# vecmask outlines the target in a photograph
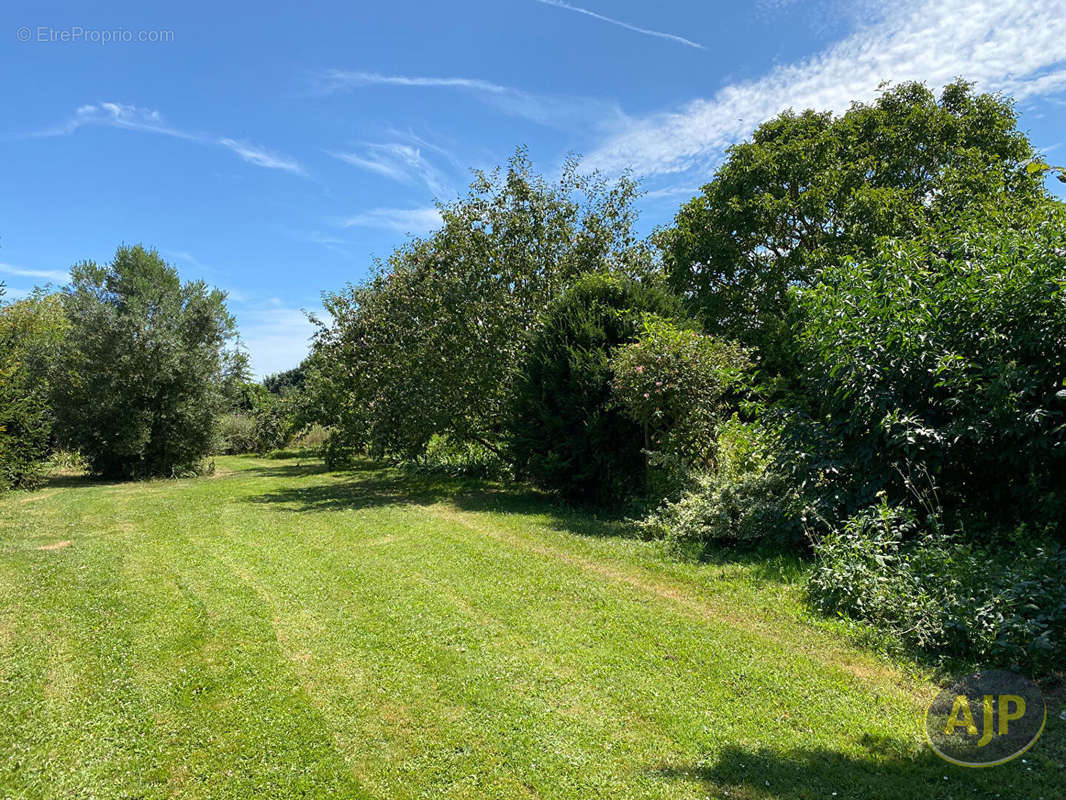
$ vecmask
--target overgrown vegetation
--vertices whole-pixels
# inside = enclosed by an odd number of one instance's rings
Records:
[[[1056,541],[1049,541],[1024,525],[992,544],[974,542],[923,523],[906,507],[890,506],[885,500],[857,514],[816,544],[817,561],[809,586],[814,603],[828,612],[849,614],[893,635],[929,656],[948,655],[969,663],[990,664],[1041,674],[1061,670],[1061,643],[1066,635],[1066,552]]]
[[[819,608],[870,622],[933,658],[958,658],[1046,673],[1066,657],[1061,594],[1066,486],[1066,210],[1043,188],[1046,177],[1066,170],[1046,164],[1019,129],[1011,101],[958,81],[937,95],[921,84],[903,83],[844,113],[787,112],[757,127],[668,226],[644,241],[634,233],[636,186],[627,176],[610,183],[568,161],[555,181],[538,177],[521,149],[502,170],[476,174],[467,196],[441,206],[441,229],[399,247],[366,281],[326,294],[312,353],[296,370],[248,383],[222,294],[181,280],[154,252],[123,247],[111,266],[80,265],[60,301],[40,295],[0,311],[0,481],[30,486],[54,446],[77,449],[98,475],[135,477],[183,473],[212,451],[265,453],[289,445],[310,430],[332,468],[367,454],[436,475],[479,475],[526,480],[572,503],[630,509],[643,531],[689,557],[741,544],[815,559],[809,599]]]
[[[1027,521],[1040,538],[1062,536],[1066,478],[1066,217],[1060,203],[1040,202],[1015,212],[981,212],[953,218],[911,240],[883,239],[869,260],[846,260],[820,271],[816,285],[796,293],[806,404],[821,440],[835,443],[823,456],[832,461],[818,465],[821,498],[836,497],[844,514],[868,504],[883,490],[892,504],[909,504],[914,484],[937,494],[947,528],[982,537]],[[840,519],[835,506],[822,509],[830,525]]]
[[[59,346],[66,332],[67,322],[62,306],[56,297],[37,292],[26,299],[0,307],[0,490],[12,487],[31,488],[36,485],[47,468],[46,461],[51,449],[53,418],[49,397],[51,379],[50,372]]]

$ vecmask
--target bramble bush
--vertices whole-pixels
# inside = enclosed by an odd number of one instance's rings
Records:
[[[1060,669],[1066,654],[1066,551],[1058,543],[1034,537],[1023,524],[997,545],[979,544],[942,533],[935,521],[921,521],[912,509],[891,506],[883,499],[877,504],[861,511],[815,545],[817,561],[808,586],[812,603],[825,612],[858,618],[935,659],[958,658],[987,667],[1004,667],[1040,675]]]
[[[699,555],[710,546],[736,544],[750,545],[767,544],[783,548],[794,547],[802,541],[802,529],[799,522],[795,493],[787,478],[777,467],[772,435],[757,422],[743,422],[735,415],[719,426],[715,442],[715,458],[712,467],[695,473],[677,498],[668,498],[640,522],[641,529],[651,537],[664,540],[669,550],[678,555]]]

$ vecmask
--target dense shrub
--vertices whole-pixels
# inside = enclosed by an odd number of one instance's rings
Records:
[[[201,282],[181,282],[175,269],[165,263],[155,250],[122,246],[109,266],[87,262],[72,268],[72,284],[63,291],[64,305],[71,327],[60,366],[63,374],[55,380],[53,396],[61,442],[82,453],[93,473],[109,477],[167,476],[198,470],[202,459],[216,448],[219,419],[231,402],[229,391],[244,368],[243,355],[227,347],[236,334],[234,321],[225,308],[223,292],[209,289]]]
[[[295,433],[292,418],[290,403],[268,395],[251,409],[244,411],[233,411],[224,415],[221,421],[221,452],[228,454],[257,453],[262,454],[284,447],[290,442]]]
[[[908,483],[918,474],[936,489],[950,529],[1011,528],[1019,521],[1030,521],[1035,531],[1061,529],[1066,471],[1066,214],[1059,204],[1046,203],[1019,213],[979,215],[952,220],[930,234],[911,241],[884,240],[871,260],[844,262],[820,272],[820,283],[797,293],[804,320],[800,333],[804,384],[817,441],[809,449],[831,456],[818,467],[833,479],[818,492],[842,488],[845,510],[868,504],[875,493],[885,489],[892,504],[909,500]],[[804,430],[797,417],[792,432]]]
[[[958,536],[946,536],[905,508],[893,507],[883,501],[851,517],[842,528],[816,544],[817,565],[808,584],[813,602],[824,611],[856,617],[933,657],[957,657],[987,667],[1000,666],[1038,674],[1060,669],[1066,654],[1066,552],[1054,542],[1042,542],[1022,526],[999,546],[977,545]]]
[[[256,422],[254,417],[250,414],[242,412],[232,411],[221,416],[219,435],[221,453],[231,455],[257,452]]]
[[[46,459],[50,449],[53,417],[49,402],[50,365],[66,331],[67,325],[61,304],[55,295],[34,294],[29,298],[0,307],[0,490],[12,487],[28,488],[37,484],[46,469]]]
[[[606,505],[618,503],[645,486],[646,469],[641,428],[612,399],[610,358],[618,346],[633,341],[639,334],[643,317],[647,312],[671,319],[680,316],[680,303],[663,291],[627,279],[593,273],[580,279],[548,309],[541,326],[532,339],[519,381],[514,404],[509,446],[518,470],[543,487],[556,492],[569,500]]]
[[[275,399],[257,409],[254,417],[255,427],[256,452],[265,453],[281,448],[288,444],[293,434],[293,428],[291,410],[291,404],[285,400]]]
[[[714,445],[715,459],[711,467],[697,473],[678,498],[666,500],[640,523],[647,535],[665,540],[671,550],[679,554],[698,554],[710,544],[771,544],[784,547],[796,546],[802,539],[802,530],[799,523],[794,492],[786,476],[777,470],[771,436],[756,423],[744,423],[735,417],[719,426]]]
[[[304,428],[298,428],[290,443],[294,447],[321,451],[328,440],[330,435],[329,429],[317,423],[313,423]]]
[[[644,318],[637,341],[618,347],[611,359],[614,398],[622,410],[642,427],[645,449],[676,474],[709,467],[714,459],[717,428],[736,408],[747,371],[751,364],[749,354],[739,346],[653,316]]]

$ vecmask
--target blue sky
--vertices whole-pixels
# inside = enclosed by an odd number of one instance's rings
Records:
[[[1054,162],[1066,128],[1066,0],[859,0],[757,0],[751,3],[609,0],[457,0],[453,2],[307,2],[283,11],[259,2],[157,4],[114,2],[86,11],[85,4],[7,1],[0,13],[0,54],[4,116],[0,126],[0,277],[14,298],[45,281],[64,282],[69,266],[83,259],[107,261],[121,242],[153,245],[188,278],[201,278],[228,291],[257,375],[298,364],[310,329],[300,309],[318,309],[321,291],[365,278],[374,256],[385,256],[410,233],[423,233],[435,224],[434,198],[449,200],[466,185],[471,167],[490,168],[524,143],[538,168],[551,175],[568,152],[581,153],[590,169],[635,171],[648,193],[641,201],[643,231],[663,223],[711,174],[725,147],[785,107],[845,110],[850,100],[873,98],[880,82],[919,78],[939,87],[958,74],[1017,97],[1022,126]]]

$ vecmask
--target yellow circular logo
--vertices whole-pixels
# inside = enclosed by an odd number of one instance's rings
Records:
[[[1043,732],[1046,722],[1046,705],[1040,689],[1030,680],[1009,671],[989,670],[966,675],[941,691],[930,705],[925,717],[925,735],[932,749],[942,758],[956,765],[967,767],[986,767],[1005,763],[1019,756],[1032,747]]]

